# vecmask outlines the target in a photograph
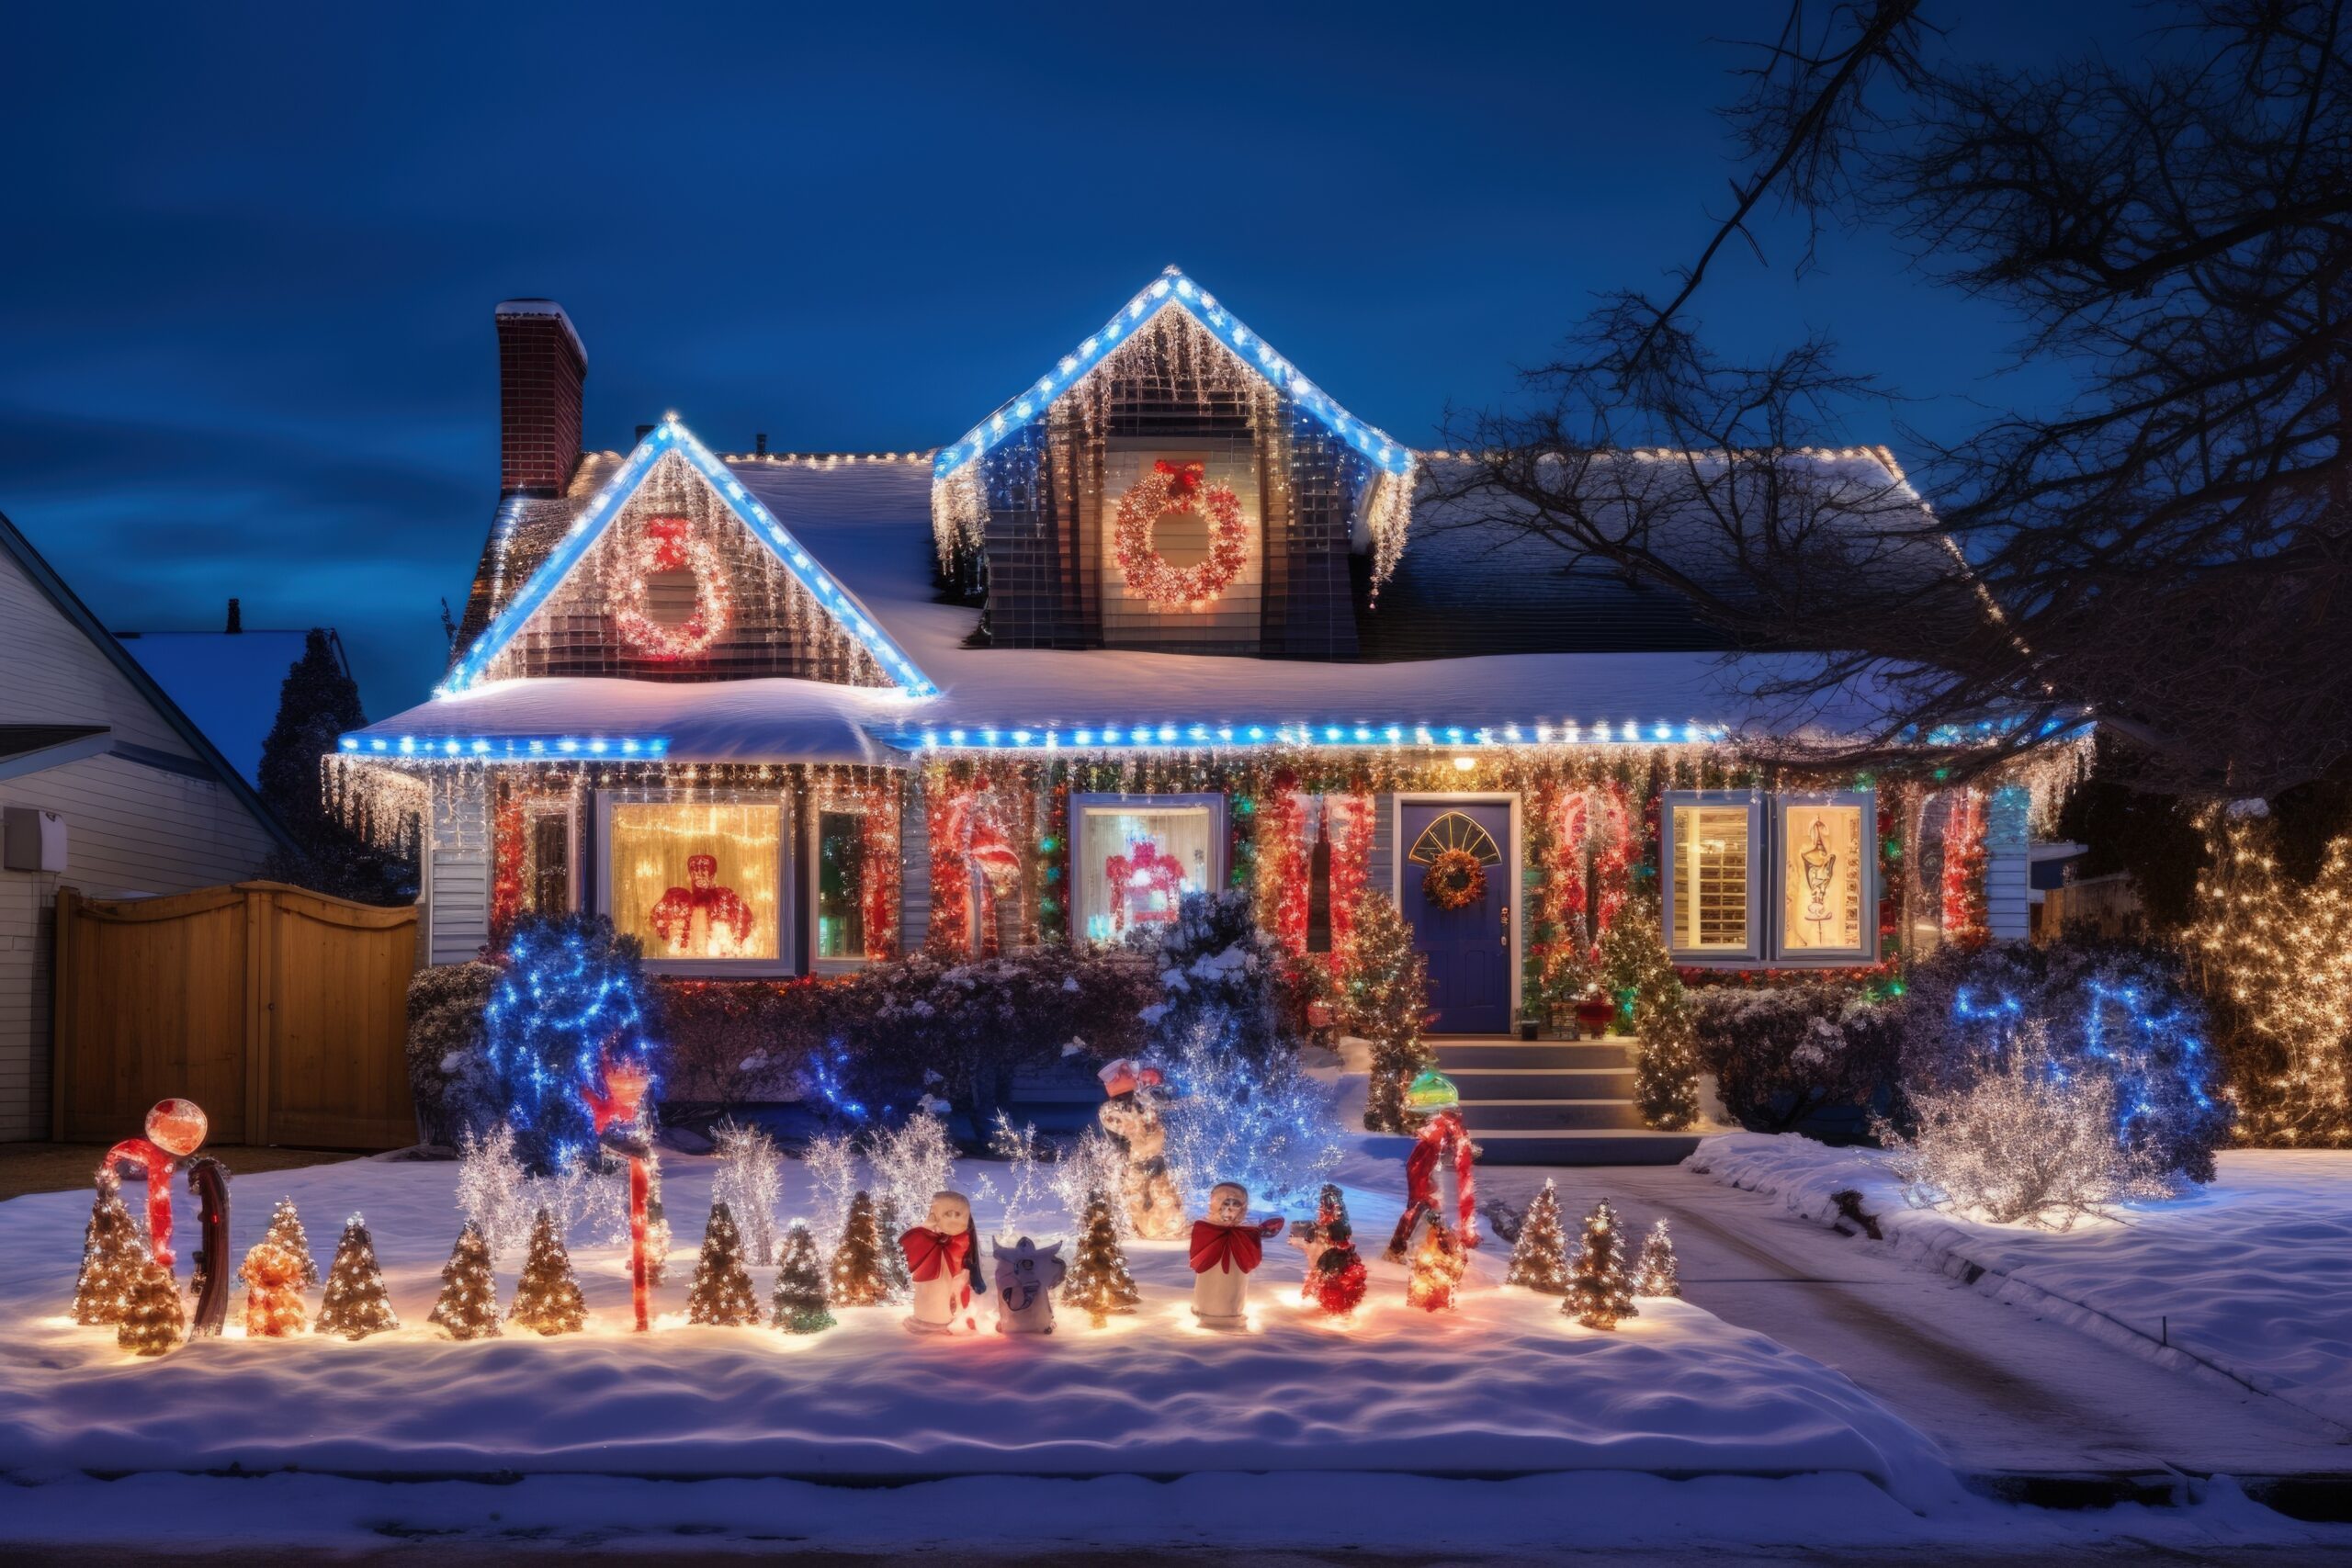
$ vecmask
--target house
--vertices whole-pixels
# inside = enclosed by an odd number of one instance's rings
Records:
[[[256,789],[260,786],[259,773],[264,744],[275,726],[288,670],[303,657],[309,630],[244,626],[238,600],[230,599],[224,629],[218,631],[115,631],[115,636]],[[322,628],[335,665],[347,676],[349,664],[335,628]]]
[[[969,954],[1037,942],[1102,941],[1168,917],[1183,890],[1240,885],[1293,949],[1342,948],[1363,889],[1395,896],[1428,959],[1436,1032],[1500,1037],[1524,1020],[1561,1021],[1596,931],[1619,918],[1657,921],[1678,964],[1719,979],[1891,971],[1897,953],[1962,919],[2024,932],[2026,791],[1936,789],[1931,779],[1820,774],[1770,760],[1773,721],[1736,678],[1791,653],[1733,655],[1675,600],[1472,523],[1443,482],[1457,458],[1413,450],[1353,413],[1182,273],[1170,269],[958,438],[932,452],[718,454],[673,414],[625,453],[580,451],[586,350],[560,307],[537,299],[500,305],[503,485],[447,680],[430,702],[341,739],[340,786],[355,817],[424,821],[429,948],[436,963],[473,958],[524,910],[596,909],[641,940],[655,970],[744,979],[835,972],[917,947]],[[1543,1122],[1634,1134],[1619,1055],[1478,1067],[1512,1103],[1603,1100]],[[1888,498],[1916,521],[1922,504],[1884,452],[1785,454],[1794,483]],[[1610,455],[1630,494],[1668,454]]]
[[[72,592],[13,525],[0,516],[0,820],[5,820],[6,857],[0,857],[0,1140],[18,1141],[47,1136],[51,1119],[51,964],[55,895],[64,886],[96,898],[185,892],[253,876],[285,838],[247,780]]]

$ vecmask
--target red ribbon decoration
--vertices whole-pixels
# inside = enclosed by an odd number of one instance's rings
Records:
[[[903,1233],[898,1240],[909,1264],[911,1278],[921,1282],[962,1272],[971,1246],[971,1233],[949,1234],[919,1226]]]
[[[1182,500],[1191,498],[1197,491],[1204,477],[1204,465],[1197,462],[1180,464],[1158,458],[1154,464],[1155,472],[1170,477],[1171,499]]]
[[[171,1247],[172,1210],[169,1181],[177,1165],[176,1157],[143,1136],[120,1141],[108,1151],[100,1170],[113,1170],[123,1164],[138,1167],[145,1179],[150,1247],[154,1261],[168,1271],[176,1261]]]
[[[1190,1265],[1196,1274],[1213,1270],[1230,1271],[1237,1268],[1245,1274],[1255,1270],[1262,1261],[1262,1226],[1256,1224],[1221,1225],[1204,1220],[1193,1223],[1190,1245]]]
[[[582,1091],[593,1118],[595,1135],[601,1140],[609,1125],[636,1123],[650,1077],[640,1066],[606,1063],[604,1073],[605,1089],[588,1086]],[[646,1249],[648,1224],[649,1181],[643,1155],[628,1154],[630,1183],[629,1224],[632,1294],[636,1332],[650,1331],[650,1285]]]
[[[1421,1215],[1439,1213],[1438,1171],[1447,1145],[1452,1145],[1456,1170],[1457,1200],[1456,1234],[1464,1248],[1478,1247],[1475,1190],[1474,1161],[1478,1150],[1466,1133],[1458,1110],[1445,1110],[1433,1114],[1421,1130],[1407,1160],[1407,1204],[1386,1255],[1393,1260],[1403,1258],[1405,1244]]]

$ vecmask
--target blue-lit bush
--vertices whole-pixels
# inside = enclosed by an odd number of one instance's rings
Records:
[[[1307,1209],[1343,1156],[1334,1089],[1306,1072],[1294,1045],[1278,1046],[1259,1058],[1243,1052],[1213,1022],[1203,1022],[1165,1062],[1169,1093],[1162,1109],[1170,1168],[1193,1213],[1204,1213],[1210,1188],[1222,1181],[1240,1183],[1258,1210]]]
[[[654,1073],[657,1095],[660,1082],[651,1004],[636,940],[617,934],[604,917],[575,916],[520,920],[499,962],[501,969],[483,1014],[482,1050],[491,1112],[514,1126],[517,1155],[535,1174],[553,1170],[565,1148],[585,1146],[594,1137],[584,1092],[601,1083],[604,1062],[640,1064]]]
[[[2017,943],[1967,951],[1946,949],[1914,966],[1904,1005],[1901,1079],[1906,1092],[1958,1090],[2016,1048],[2027,1023],[2039,1020],[2046,1028],[2047,1068],[2062,1085],[2070,1078],[2096,1078],[2111,1089],[2118,1146],[2147,1156],[2165,1171],[2201,1183],[2214,1179],[2214,1153],[2229,1140],[2234,1111],[2221,1092],[2205,1010],[2183,983],[2178,960],[2163,950],[2138,943],[2059,943],[2043,947]]]

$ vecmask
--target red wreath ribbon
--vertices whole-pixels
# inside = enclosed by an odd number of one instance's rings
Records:
[[[1194,1273],[1238,1270],[1246,1274],[1254,1270],[1261,1264],[1263,1248],[1261,1227],[1256,1224],[1220,1225],[1204,1220],[1193,1223],[1190,1244],[1190,1265]]]

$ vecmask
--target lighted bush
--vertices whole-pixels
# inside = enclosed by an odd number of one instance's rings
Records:
[[[641,970],[640,946],[602,917],[571,915],[556,918],[527,917],[520,920],[499,958],[498,974],[483,1012],[482,1053],[491,1082],[492,1109],[514,1127],[517,1155],[535,1175],[553,1170],[566,1149],[586,1147],[594,1138],[585,1091],[601,1085],[605,1062],[632,1062],[660,1070],[652,1003]]]
[[[1697,1055],[1701,1069],[1716,1075],[1719,1097],[1727,1111],[1746,1128],[1767,1133],[1785,1132],[1834,1111],[1869,1110],[1895,1074],[1898,1036],[1892,1010],[1852,987],[1814,982],[1761,987],[1713,987],[1692,992]]]

